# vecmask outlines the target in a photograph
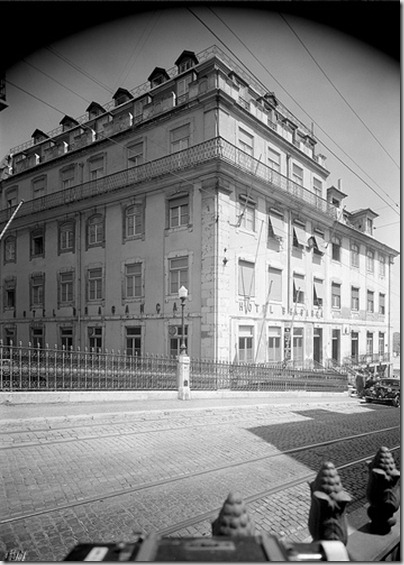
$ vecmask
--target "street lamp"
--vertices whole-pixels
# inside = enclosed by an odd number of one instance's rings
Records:
[[[188,290],[185,286],[181,286],[178,292],[178,295],[180,299],[181,303],[181,316],[182,332],[180,348],[180,354],[184,355],[185,353],[186,355],[185,335],[184,316],[184,312],[185,302],[187,298],[188,294]]]

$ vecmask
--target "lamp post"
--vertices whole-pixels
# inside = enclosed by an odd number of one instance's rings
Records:
[[[187,298],[188,294],[188,292],[187,288],[183,285],[179,289],[178,293],[181,303],[181,321],[182,331],[180,349],[180,354],[182,355],[186,354],[185,336],[184,313],[185,302]]]

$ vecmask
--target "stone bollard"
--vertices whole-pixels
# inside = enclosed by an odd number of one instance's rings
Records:
[[[387,447],[381,446],[372,461],[368,463],[369,471],[369,479],[367,487],[367,498],[370,504],[368,511],[368,515],[371,521],[373,532],[383,534],[390,532],[391,527],[397,523],[394,514],[398,509],[400,505],[400,492],[398,486],[398,481],[400,477],[400,473],[397,469],[392,455],[390,451]]]
[[[333,540],[340,541],[346,546],[348,538],[345,511],[346,504],[351,501],[350,495],[343,489],[339,475],[334,465],[330,462],[326,462],[322,466],[315,480],[310,483],[311,499],[311,505],[309,514],[308,527],[314,541],[325,540]]]
[[[177,373],[178,399],[183,400],[191,400],[190,389],[190,357],[185,353],[181,353],[178,358]]]

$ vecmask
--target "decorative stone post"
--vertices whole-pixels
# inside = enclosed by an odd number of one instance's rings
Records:
[[[368,463],[369,473],[369,479],[367,487],[367,498],[370,504],[368,508],[368,515],[371,521],[372,526],[372,530],[376,533],[384,534],[390,532],[391,527],[395,525],[397,521],[394,515],[400,505],[400,492],[398,482],[400,478],[400,473],[397,469],[392,455],[388,447],[382,446],[378,451],[372,461]]]
[[[190,391],[189,381],[190,369],[190,357],[185,353],[181,353],[178,358],[177,373],[178,397],[181,400],[191,400]]]
[[[336,540],[342,542],[345,546],[348,540],[345,510],[346,505],[351,501],[350,495],[343,489],[340,478],[333,463],[329,462],[325,462],[322,466],[315,480],[310,483],[311,499],[311,504],[308,523],[309,530],[314,541],[325,540]]]

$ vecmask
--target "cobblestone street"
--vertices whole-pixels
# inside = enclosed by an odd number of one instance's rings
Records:
[[[240,492],[259,531],[267,530],[292,540],[303,540],[308,537],[307,522],[310,500],[307,482],[318,471],[322,461],[329,458],[338,466],[353,460],[371,456],[380,444],[392,448],[400,444],[399,422],[400,412],[395,408],[362,404],[357,398],[334,394],[333,398],[294,398],[287,403],[268,398],[264,401],[214,401],[140,403],[142,408],[129,403],[118,410],[111,403],[97,411],[96,407],[49,407],[47,418],[36,415],[35,408],[26,411],[27,418],[18,417],[19,407],[2,408],[1,461],[2,484],[0,498],[2,510],[1,535],[4,550],[18,549],[26,552],[26,559],[32,561],[61,561],[78,542],[132,540],[134,532],[171,534],[177,536],[211,535],[210,525],[230,491]],[[364,494],[366,471],[362,470],[362,485],[345,470],[341,474],[342,483],[353,496],[353,506],[365,503]],[[379,430],[363,438],[349,437]],[[333,447],[328,441],[346,438]],[[323,443],[313,451],[307,446]]]

